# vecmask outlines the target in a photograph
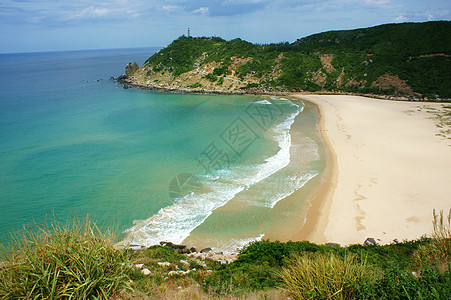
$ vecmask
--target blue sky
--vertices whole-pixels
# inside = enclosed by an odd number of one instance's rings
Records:
[[[186,32],[189,26],[194,36],[218,36],[228,39],[239,37],[252,42],[263,43],[287,41],[292,42],[298,38],[323,31],[367,27],[386,23],[405,22],[420,22],[434,20],[451,20],[451,0],[445,0],[263,0],[112,0],[100,1],[78,0],[0,0],[0,53],[117,48],[162,46],[168,44],[174,39]]]

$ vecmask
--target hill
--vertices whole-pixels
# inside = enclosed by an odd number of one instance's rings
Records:
[[[361,29],[324,32],[299,39],[293,43],[285,43],[261,45],[250,43],[239,38],[227,41],[218,37],[179,37],[168,46],[152,56],[141,67],[129,65],[127,72],[128,78],[123,81],[130,85],[152,88],[204,91],[229,92],[265,92],[310,91],[350,92],[399,96],[421,99],[451,99],[451,21],[438,21],[437,22],[390,24]]]

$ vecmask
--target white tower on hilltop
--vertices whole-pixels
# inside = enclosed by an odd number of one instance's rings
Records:
[[[188,37],[190,37],[190,28],[188,26]]]

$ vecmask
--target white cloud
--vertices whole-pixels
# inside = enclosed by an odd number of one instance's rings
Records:
[[[394,19],[395,22],[399,22],[400,23],[408,21],[408,18],[402,14],[400,15]]]
[[[404,12],[400,13],[397,17],[393,19],[396,22],[404,22],[408,21],[417,22],[431,21],[440,20],[449,20],[451,16],[449,10],[425,10],[423,11],[416,11]]]
[[[172,12],[176,11],[180,9],[180,7],[176,5],[163,5],[161,8],[163,11]]]
[[[364,3],[369,6],[380,7],[387,7],[392,5],[392,4],[391,0],[365,0]]]
[[[31,17],[29,20],[33,23],[38,23],[44,20],[44,18],[42,17]]]
[[[80,13],[75,16],[82,18],[88,17],[86,18],[92,18],[99,17],[107,15],[110,11],[108,8],[100,7],[89,6],[89,7],[84,8]]]
[[[209,11],[209,8],[207,7],[201,7],[198,9],[193,11],[193,13],[203,15],[208,15]]]
[[[62,21],[70,21],[79,20],[94,19],[103,18],[115,12],[109,9],[110,8],[100,7],[90,6],[82,9],[80,11],[73,14],[67,11],[62,11],[58,12],[59,18],[58,17],[56,18]]]

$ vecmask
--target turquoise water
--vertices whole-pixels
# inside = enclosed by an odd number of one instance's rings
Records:
[[[88,215],[105,226],[116,226],[131,242],[149,245],[164,240],[180,243],[194,230],[213,217],[216,210],[243,197],[256,208],[272,209],[279,201],[320,172],[317,155],[312,155],[300,164],[302,172],[296,175],[283,170],[290,162],[291,135],[289,131],[294,119],[303,114],[303,104],[278,97],[203,95],[150,92],[136,89],[124,89],[108,77],[120,75],[128,61],[136,61],[141,64],[158,49],[132,49],[0,55],[0,233],[0,241],[7,241],[9,230],[17,230],[24,224],[32,222],[42,223],[55,216],[62,221],[73,215],[83,217]],[[251,240],[262,236],[250,230],[233,237]],[[303,151],[316,153],[318,145],[312,140],[305,142]]]

